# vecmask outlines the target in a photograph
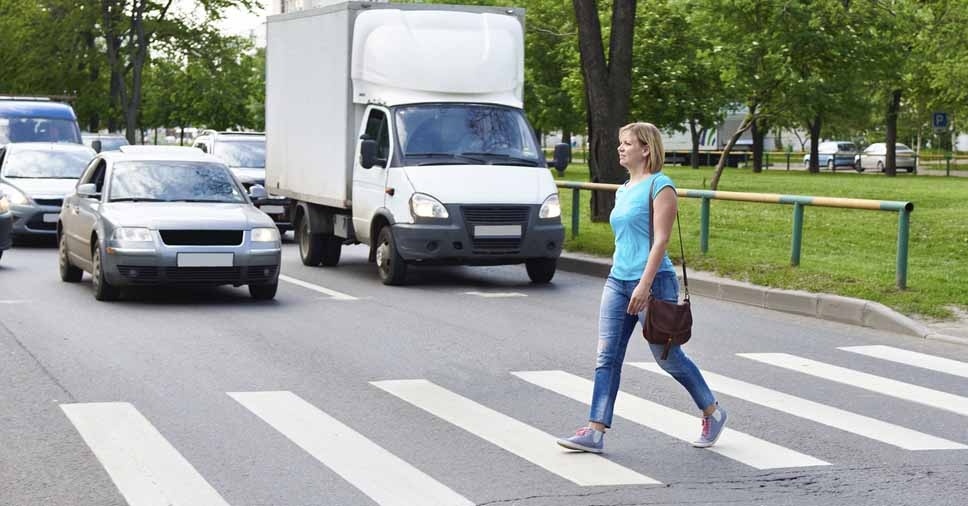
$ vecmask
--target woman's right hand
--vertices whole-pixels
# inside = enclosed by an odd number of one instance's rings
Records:
[[[629,304],[626,312],[631,315],[636,315],[645,310],[648,302],[648,298],[650,294],[650,287],[651,283],[646,284],[640,281],[632,293]]]

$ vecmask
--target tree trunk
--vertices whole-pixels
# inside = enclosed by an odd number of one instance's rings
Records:
[[[573,0],[578,30],[580,57],[586,95],[589,129],[589,167],[592,182],[620,183],[626,179],[626,172],[618,163],[618,129],[626,122],[630,104],[632,51],[636,0],[614,0],[608,57],[606,61],[596,0]],[[593,222],[606,222],[614,204],[614,193],[597,191],[592,193],[591,206],[591,217]]]
[[[819,149],[820,135],[822,123],[822,118],[819,113],[815,115],[814,120],[806,122],[810,133],[810,160],[808,170],[811,173],[819,173]]]
[[[567,144],[570,148],[572,141],[572,133],[567,129],[563,129],[562,134],[561,143]],[[572,163],[572,150],[569,150],[569,158],[568,160],[569,164]]]
[[[767,121],[761,119],[752,123],[751,130],[752,138],[753,162],[752,173],[762,173],[763,169],[763,159],[765,139],[769,129]]]
[[[690,162],[693,169],[699,169],[699,149],[700,131],[698,123],[694,118],[690,118],[689,121],[691,140],[692,144]]]
[[[728,155],[738,139],[742,136],[742,134],[752,126],[753,122],[757,119],[755,115],[755,105],[750,110],[746,117],[734,134],[730,138],[724,148],[719,161],[716,167],[713,178],[709,187],[713,191],[717,190],[719,181],[728,159]]]
[[[897,121],[900,108],[900,103],[902,90],[893,90],[887,112],[886,139],[885,175],[892,177],[896,176],[896,151],[897,129]]]

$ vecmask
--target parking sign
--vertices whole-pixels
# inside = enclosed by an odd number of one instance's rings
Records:
[[[933,112],[933,127],[936,131],[941,132],[947,130],[948,126],[948,118],[947,113],[943,112]]]

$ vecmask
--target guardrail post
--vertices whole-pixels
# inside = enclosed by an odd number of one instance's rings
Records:
[[[710,199],[704,196],[701,201],[701,225],[700,244],[701,252],[704,254],[708,252],[709,232]]]
[[[580,188],[573,188],[572,207],[572,227],[571,234],[572,238],[578,237],[580,217]]]
[[[799,203],[794,203],[793,229],[792,234],[791,257],[791,266],[798,266],[800,262],[800,258],[802,239],[802,234],[804,210],[803,204]]]
[[[902,208],[899,212],[898,237],[896,268],[896,285],[898,289],[906,289],[907,267],[909,232],[909,221],[910,211],[906,208]]]

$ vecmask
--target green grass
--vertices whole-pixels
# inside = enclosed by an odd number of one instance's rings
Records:
[[[793,206],[789,205],[711,201],[709,251],[700,255],[699,245],[700,199],[686,198],[680,200],[683,238],[690,267],[765,286],[837,294],[877,301],[908,315],[947,318],[952,316],[949,305],[968,309],[968,178],[900,175],[894,178],[845,172],[813,174],[802,171],[771,170],[755,175],[748,169],[727,169],[721,179],[718,190],[905,201],[911,201],[916,205],[911,217],[907,289],[899,290],[894,286],[899,215],[895,212],[811,207],[805,208],[800,267],[790,267]],[[613,237],[608,223],[591,223],[589,209],[590,191],[581,191],[581,218],[578,238],[571,238],[571,190],[562,190],[561,198],[567,250],[609,256],[613,253]],[[666,167],[665,171],[680,188],[707,189],[713,174],[713,168]],[[559,180],[588,181],[588,166],[573,164]],[[679,247],[675,233],[668,251],[677,251]]]

